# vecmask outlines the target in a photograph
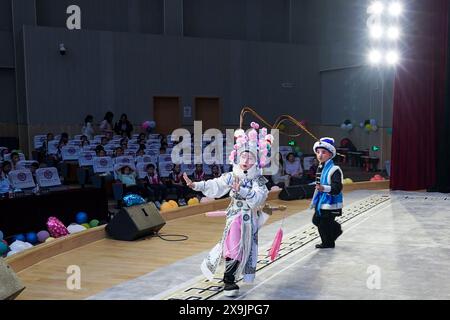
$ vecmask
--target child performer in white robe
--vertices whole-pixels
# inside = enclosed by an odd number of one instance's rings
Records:
[[[230,161],[233,165],[233,171],[225,173],[218,178],[212,180],[197,182],[192,182],[185,173],[184,175],[187,185],[196,191],[200,191],[206,196],[212,198],[219,198],[230,192],[231,202],[226,211],[226,225],[221,240],[210,252],[201,265],[201,269],[206,278],[212,280],[219,266],[225,261],[224,284],[225,282],[224,292],[226,296],[236,296],[240,291],[235,281],[242,275],[244,282],[252,283],[255,277],[258,252],[258,229],[268,220],[268,215],[261,211],[269,194],[266,185],[267,180],[262,176],[262,169],[265,165],[267,153],[273,141],[273,136],[267,134],[267,129],[263,128],[258,135],[259,124],[252,123],[253,129],[246,135],[242,129],[235,131],[236,143],[230,157]]]

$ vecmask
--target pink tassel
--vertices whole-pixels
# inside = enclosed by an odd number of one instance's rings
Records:
[[[269,252],[269,256],[271,259],[271,261],[273,261],[277,258],[280,248],[283,236],[283,231],[281,227],[276,234],[271,248]]]
[[[257,130],[259,129],[259,124],[255,122],[251,122],[251,127]]]

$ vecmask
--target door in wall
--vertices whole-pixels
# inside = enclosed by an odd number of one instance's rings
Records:
[[[203,131],[212,128],[216,128],[220,130],[222,129],[221,122],[221,116],[220,99],[216,97],[196,97],[195,100],[195,120],[202,121],[202,127]]]
[[[176,129],[181,128],[181,120],[180,101],[180,97],[154,97],[154,120],[156,124],[155,132],[167,135],[172,133]]]

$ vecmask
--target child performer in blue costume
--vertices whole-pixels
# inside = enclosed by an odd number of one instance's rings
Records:
[[[316,178],[316,189],[312,201],[311,208],[315,210],[313,218],[313,222],[318,228],[322,243],[315,246],[319,249],[334,248],[336,239],[342,234],[342,229],[340,224],[335,221],[335,216],[342,216],[343,200],[342,190],[343,188],[343,173],[339,166],[335,165],[332,159],[336,156],[336,151],[334,139],[330,138],[323,138],[314,145],[313,149],[320,164],[317,171]]]

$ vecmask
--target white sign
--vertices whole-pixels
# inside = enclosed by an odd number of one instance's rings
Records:
[[[62,159],[65,161],[72,160],[78,160],[81,150],[80,146],[68,145],[61,148]]]
[[[96,155],[97,154],[93,151],[81,151],[80,154],[78,161],[79,161],[79,165],[80,167],[87,166],[93,166],[93,159]]]
[[[58,151],[57,146],[58,148],[59,141],[57,140],[51,140],[53,141],[49,141],[47,145],[48,145],[48,148],[47,153],[51,155],[56,155]]]
[[[20,189],[31,188],[35,187],[35,184],[30,170],[26,169],[21,169],[19,170],[15,170],[10,172],[9,174],[9,178],[13,187],[16,189]]]
[[[59,175],[57,169],[54,167],[50,167],[46,168],[43,168],[37,169],[36,173],[36,177],[38,185],[41,187],[48,187],[57,186],[61,185],[61,183]]]
[[[111,157],[94,157],[93,161],[93,165],[94,173],[98,173],[113,172],[114,170],[113,162]]]
[[[37,149],[42,147],[44,142],[46,139],[46,135],[38,135],[34,136],[34,149]]]
[[[37,163],[38,165],[38,162],[33,160],[22,160],[17,163],[16,168],[17,170],[22,169],[27,169],[29,170],[31,168],[32,164]]]
[[[115,164],[134,164],[134,157],[132,156],[126,155],[128,156],[120,156],[115,158],[114,161]]]

